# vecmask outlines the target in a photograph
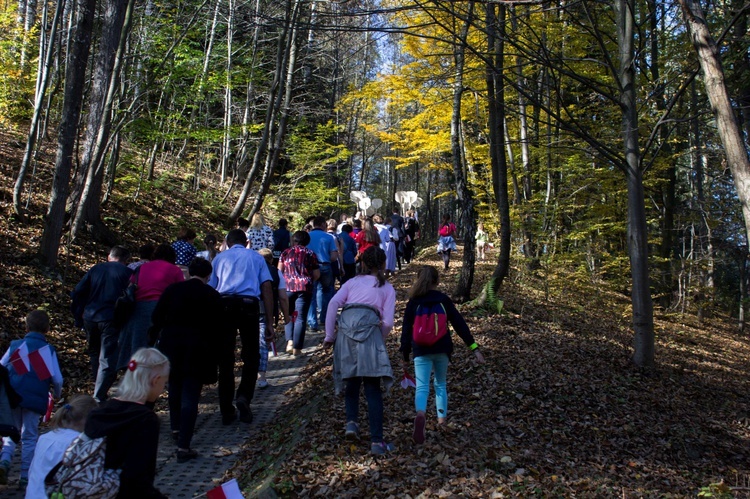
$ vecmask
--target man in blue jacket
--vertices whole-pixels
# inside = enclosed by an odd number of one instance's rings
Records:
[[[127,266],[131,253],[123,246],[114,246],[110,251],[106,262],[97,264],[88,271],[72,292],[72,309],[78,326],[82,323],[87,335],[92,372],[95,383],[94,397],[101,402],[107,399],[108,392],[115,380],[118,355],[118,341],[121,327],[113,322],[115,303],[123,294],[128,285],[132,272]]]

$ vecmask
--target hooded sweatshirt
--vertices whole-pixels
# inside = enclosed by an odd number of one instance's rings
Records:
[[[105,459],[105,467],[111,469],[121,469],[119,499],[141,499],[154,498],[161,499],[166,497],[154,487],[159,434],[159,420],[153,410],[142,404],[114,399],[110,399],[100,407],[91,411],[86,423],[84,433],[91,438],[107,437]]]

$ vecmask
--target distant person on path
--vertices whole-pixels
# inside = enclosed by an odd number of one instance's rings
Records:
[[[177,445],[177,462],[183,462],[197,457],[198,453],[190,447],[198,412],[198,406],[203,384],[215,383],[217,379],[218,353],[215,338],[216,325],[222,314],[221,297],[215,289],[206,284],[212,271],[212,264],[205,259],[197,257],[189,264],[190,279],[172,284],[165,289],[152,314],[153,329],[160,332],[159,349],[169,358],[170,364],[168,400],[172,435]]]
[[[487,233],[483,230],[483,225],[481,222],[478,224],[477,231],[475,237],[477,248],[477,259],[484,261],[485,259],[485,249],[488,241],[488,237]]]
[[[264,259],[272,278],[273,302],[274,310],[273,315],[274,319],[277,317],[280,310],[284,319],[284,324],[288,324],[292,321],[289,312],[289,305],[286,288],[286,281],[278,269],[272,265],[273,260],[272,251],[266,248],[262,248],[259,253]],[[266,378],[266,374],[268,366],[269,346],[269,342],[265,337],[265,325],[266,327],[264,304],[260,302],[260,327],[259,338],[260,360],[259,365],[257,387],[262,389],[269,386]]]
[[[438,240],[437,251],[442,257],[444,264],[444,269],[448,270],[449,267],[451,251],[456,251],[457,247],[453,236],[456,231],[456,227],[450,220],[450,215],[446,213],[443,216],[441,225],[439,229],[439,236]]]
[[[105,465],[107,469],[121,470],[118,498],[166,499],[167,497],[154,487],[159,437],[160,422],[158,417],[150,407],[163,392],[169,376],[170,366],[167,357],[154,348],[144,348],[137,351],[128,363],[126,372],[114,397],[96,409],[92,410],[86,423],[84,433],[91,439],[106,437]]]
[[[295,355],[301,355],[304,344],[308,313],[313,297],[314,284],[320,277],[319,265],[315,253],[310,249],[306,247],[310,240],[309,232],[304,231],[296,231],[291,238],[293,246],[284,251],[279,259],[278,268],[286,281],[287,297],[291,312],[291,321],[285,327],[286,351]]]
[[[30,468],[39,436],[39,422],[47,410],[50,390],[54,398],[61,398],[63,380],[55,349],[47,341],[45,336],[50,329],[49,316],[43,310],[35,310],[26,315],[26,335],[21,339],[11,341],[9,348],[0,360],[0,364],[8,369],[10,385],[22,399],[18,407],[12,409],[14,423],[21,433],[21,463],[19,489],[25,490],[28,480]],[[5,437],[0,455],[0,484],[7,484],[11,461],[17,444],[9,437]]]
[[[128,268],[134,271],[139,267],[145,263],[149,262],[153,258],[153,254],[155,250],[154,244],[150,243],[146,243],[140,246],[138,251],[139,255],[139,260],[128,264]]]
[[[353,229],[351,225],[345,223],[339,236],[341,242],[343,265],[342,279],[341,280],[342,284],[356,275],[356,264],[357,246],[355,240],[351,237]]]
[[[270,227],[266,225],[262,214],[257,213],[252,217],[252,221],[249,228],[246,233],[248,240],[250,244],[250,248],[257,252],[262,248],[273,249],[274,245],[273,231]]]
[[[371,247],[380,245],[380,236],[372,221],[368,220],[365,220],[362,231],[359,232],[354,239],[358,246],[357,261],[361,260],[361,257],[364,252]]]
[[[307,318],[311,330],[315,331],[325,324],[328,304],[335,291],[334,272],[333,267],[338,260],[338,249],[335,237],[326,232],[327,223],[325,218],[317,215],[313,220],[313,228],[310,232],[310,242],[308,246],[315,254],[318,260],[320,277],[315,284],[314,300],[316,305],[315,309],[311,308]]]
[[[274,246],[272,250],[273,252],[273,266],[277,268],[279,259],[282,252],[291,246],[291,234],[287,227],[288,227],[288,222],[284,217],[278,220],[278,228],[273,233]]]
[[[418,220],[416,219],[414,210],[410,210],[406,212],[406,217],[404,220],[404,231],[405,235],[404,248],[404,260],[407,264],[410,263],[414,255],[414,250],[416,242],[420,235],[420,229]]]
[[[398,265],[400,271],[400,263],[398,255],[397,246],[399,242],[399,238],[398,231],[390,225],[392,222],[390,218],[386,218],[384,225],[388,231],[386,236],[387,240],[385,245],[386,261],[385,276],[389,277],[395,273],[396,267]]]
[[[188,228],[182,228],[179,233],[176,241],[171,245],[175,252],[175,263],[183,272],[184,279],[188,278],[187,267],[192,260],[197,255],[197,250],[193,243],[197,236],[196,232],[192,229]]]
[[[118,345],[119,349],[117,369],[124,370],[135,352],[139,349],[149,345],[149,330],[152,325],[151,317],[159,299],[166,288],[171,284],[184,281],[183,272],[175,265],[176,255],[173,247],[167,244],[161,244],[156,249],[153,260],[141,266],[136,273],[131,276],[131,282],[137,284],[135,309],[121,330]]]
[[[408,369],[409,358],[413,351],[416,382],[415,406],[417,412],[414,423],[413,440],[420,445],[425,439],[426,409],[429,392],[429,383],[432,372],[434,372],[434,385],[438,424],[444,424],[447,417],[448,405],[446,375],[453,347],[450,331],[447,327],[447,323],[451,324],[458,335],[475,355],[477,363],[484,363],[484,358],[470,332],[469,327],[448,296],[437,290],[439,279],[438,271],[433,266],[424,266],[418,272],[417,277],[409,292],[409,299],[404,314],[400,350],[403,356],[402,367]],[[431,345],[417,343],[414,336],[415,322],[419,315],[436,309],[432,307],[439,307],[438,315],[426,318],[431,325],[440,321],[445,326],[444,335]],[[443,317],[439,318],[441,312]]]
[[[367,403],[372,455],[382,455],[394,449],[393,445],[385,442],[383,432],[383,404],[381,380],[388,391],[393,382],[393,374],[384,340],[393,327],[395,308],[396,293],[392,285],[386,281],[382,271],[385,265],[385,254],[379,247],[370,247],[362,256],[362,272],[356,277],[346,282],[330,301],[326,323],[325,348],[333,346],[334,380],[337,393],[344,392],[346,415],[345,437],[349,439],[359,439],[358,416],[359,412],[360,388],[363,384]],[[341,306],[343,309],[337,323],[336,314]]]
[[[208,261],[208,262],[212,262],[215,257],[218,253],[218,251],[216,247],[217,243],[217,239],[215,235],[211,234],[207,234],[203,241],[206,248],[206,250],[197,253],[196,256],[204,259]],[[189,278],[189,272],[188,275]]]
[[[110,251],[106,262],[94,265],[76,286],[72,293],[72,307],[77,325],[81,322],[86,331],[92,376],[95,381],[94,396],[100,402],[106,400],[108,391],[116,379],[118,354],[118,340],[121,327],[113,322],[115,301],[121,297],[128,286],[133,272],[126,266],[131,253],[123,246],[115,246]]]
[[[228,249],[220,253],[214,260],[212,273],[208,283],[221,294],[224,310],[219,341],[219,401],[223,424],[231,424],[236,418],[235,406],[231,403],[234,397],[241,422],[251,423],[253,419],[250,404],[253,398],[257,379],[260,358],[259,351],[259,301],[263,299],[266,322],[266,339],[272,341],[274,337],[273,320],[272,316],[273,306],[272,279],[264,260],[257,252],[247,249],[247,236],[240,228],[229,232],[226,238]],[[240,384],[237,389],[235,399],[234,386],[234,367],[236,338],[238,329],[242,343],[241,356],[243,364]]]
[[[396,236],[395,240],[399,270],[401,270],[401,258],[403,257],[405,249],[404,243],[405,229],[404,230],[405,219],[400,215],[400,211],[398,207],[394,206],[390,217],[391,221],[390,225],[392,231],[395,231]]]
[[[40,436],[36,448],[29,472],[29,480],[25,495],[26,499],[35,499],[46,498],[45,485],[45,479],[47,475],[62,459],[65,452],[74,439],[84,430],[86,421],[90,411],[99,406],[92,396],[79,394],[74,396],[65,404],[56,410],[50,424],[52,430]]]

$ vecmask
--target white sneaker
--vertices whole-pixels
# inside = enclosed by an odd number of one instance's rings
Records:
[[[262,389],[268,387],[269,385],[270,384],[266,381],[268,380],[258,380],[257,383],[258,388]]]
[[[293,342],[294,341],[290,340],[287,342],[286,351],[288,353],[293,351]]]

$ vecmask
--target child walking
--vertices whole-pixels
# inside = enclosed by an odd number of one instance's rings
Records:
[[[45,336],[49,329],[49,316],[43,310],[33,310],[26,318],[26,334],[24,338],[12,341],[8,350],[0,360],[0,364],[8,368],[11,386],[22,398],[19,406],[12,410],[16,427],[21,429],[21,470],[19,484],[19,490],[25,490],[28,483],[29,469],[33,459],[39,435],[39,422],[47,409],[50,389],[55,398],[60,398],[63,381],[55,349],[47,343]],[[7,436],[3,441],[2,451],[0,455],[0,484],[8,484],[8,473],[16,444]]]
[[[477,254],[477,259],[484,261],[485,259],[485,248],[488,240],[488,236],[483,228],[483,224],[480,222],[478,225],[476,234],[475,235]]]
[[[75,396],[67,403],[58,409],[51,421],[52,431],[46,433],[39,438],[29,472],[29,480],[25,498],[30,499],[46,498],[45,485],[45,477],[63,458],[65,452],[75,438],[83,431],[89,412],[98,405],[95,399],[88,395],[79,394]]]
[[[439,237],[438,240],[437,251],[442,257],[444,264],[444,269],[448,270],[449,267],[451,251],[456,251],[457,247],[453,236],[456,231],[456,227],[450,220],[451,216],[447,213],[442,216],[442,221],[438,233]]]
[[[402,367],[408,369],[409,356],[413,351],[416,382],[416,391],[415,398],[416,416],[414,421],[413,440],[418,444],[424,443],[425,437],[426,411],[430,377],[434,370],[434,384],[438,424],[445,424],[448,407],[446,376],[451,354],[453,350],[453,344],[446,323],[443,337],[436,336],[437,340],[430,345],[419,337],[418,327],[422,327],[425,311],[437,311],[434,316],[428,317],[428,322],[433,321],[436,328],[440,320],[449,322],[459,336],[474,354],[478,363],[484,363],[484,358],[470,332],[469,327],[448,296],[437,290],[439,279],[438,271],[433,266],[424,266],[418,272],[417,277],[409,292],[409,299],[404,314],[400,350],[403,356]],[[442,310],[443,317],[438,317]]]
[[[383,435],[383,404],[381,381],[388,390],[393,382],[393,375],[384,340],[393,327],[396,294],[392,285],[386,281],[383,272],[386,256],[382,249],[373,245],[364,252],[361,259],[362,269],[361,274],[345,282],[331,300],[327,309],[325,348],[334,347],[334,381],[337,394],[344,392],[346,416],[345,437],[349,439],[358,439],[358,421],[360,389],[363,384],[367,402],[372,454],[381,455],[393,450],[393,445],[385,442]],[[341,306],[343,309],[338,319],[338,329],[336,329],[336,313]]]

